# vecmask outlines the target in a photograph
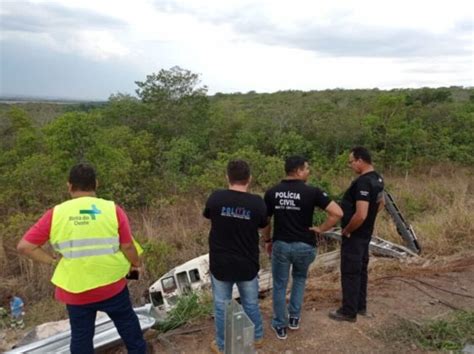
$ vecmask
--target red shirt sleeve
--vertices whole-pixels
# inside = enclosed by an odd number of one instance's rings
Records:
[[[50,236],[51,227],[52,221],[53,209],[50,209],[27,231],[23,237],[24,240],[29,242],[33,244],[41,246],[49,240]]]
[[[122,208],[117,205],[116,206],[116,212],[118,223],[119,240],[120,244],[123,244],[132,242],[132,235],[128,217]]]

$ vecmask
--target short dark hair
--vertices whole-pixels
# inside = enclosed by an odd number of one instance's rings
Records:
[[[305,163],[309,162],[307,161],[309,160],[304,157],[299,155],[295,155],[288,157],[285,161],[285,172],[287,175],[291,174],[304,167]]]
[[[91,165],[85,163],[81,163],[72,167],[69,174],[68,181],[71,185],[72,191],[96,191],[96,173],[94,169]]]
[[[360,146],[356,146],[351,149],[351,153],[353,154],[354,159],[358,160],[359,159],[360,159],[369,164],[372,164],[372,160],[370,152],[364,147]]]
[[[249,182],[250,176],[250,168],[247,162],[243,160],[232,160],[228,162],[227,169],[227,174],[230,184],[245,184]]]

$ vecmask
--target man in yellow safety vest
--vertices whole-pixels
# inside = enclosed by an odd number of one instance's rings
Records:
[[[71,353],[94,353],[93,340],[97,311],[103,311],[111,318],[130,353],[146,353],[146,346],[138,319],[132,307],[125,277],[131,271],[142,273],[143,268],[139,255],[141,249],[133,240],[127,215],[120,207],[113,202],[96,197],[97,180],[94,168],[86,164],[77,164],[70,171],[67,186],[72,199],[62,203],[47,211],[26,233],[17,246],[19,252],[36,261],[55,266],[54,274],[51,280],[56,287],[55,296],[57,300],[66,304],[71,326]],[[61,256],[59,260],[52,256],[40,247],[48,241]]]

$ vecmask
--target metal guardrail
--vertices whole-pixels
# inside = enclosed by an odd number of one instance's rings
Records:
[[[224,350],[225,354],[246,354],[255,353],[254,344],[254,325],[247,315],[245,313],[241,305],[234,300],[232,300],[226,305],[225,318],[225,345]]]
[[[6,354],[33,353],[70,353],[70,346],[71,332],[69,329],[46,338],[18,347],[6,352]],[[97,318],[96,323],[94,340],[94,349],[106,347],[121,341],[121,339],[112,320],[107,316],[104,316]],[[145,306],[134,309],[138,317],[142,331],[144,331],[152,327],[155,323],[155,319],[151,312],[152,310],[151,305],[145,305]]]

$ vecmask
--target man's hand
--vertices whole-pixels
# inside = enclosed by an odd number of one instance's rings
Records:
[[[271,257],[272,251],[272,243],[271,241],[269,242],[265,242],[265,250],[268,256]]]
[[[350,238],[351,235],[350,234],[346,229],[343,229],[341,233],[342,235],[343,236],[349,238]]]
[[[314,231],[316,241],[318,245],[321,245],[325,243],[326,242],[326,238],[322,235],[321,236],[322,231],[321,231],[320,227],[316,226],[309,228],[313,233]]]
[[[366,219],[368,214],[369,203],[368,201],[358,200],[356,203],[356,212],[351,218],[349,222],[342,231],[342,235],[349,238],[351,233],[357,230],[363,223]]]
[[[138,279],[142,279],[142,276],[143,278],[145,274],[145,270],[143,264],[139,265],[141,266],[135,266],[131,265],[129,272],[129,274],[133,272],[138,272]]]
[[[120,244],[120,248],[122,252],[127,259],[131,264],[133,266],[137,268],[142,267],[142,263],[139,256],[136,248],[133,242],[132,240],[132,242]]]
[[[343,212],[339,205],[333,201],[331,201],[328,205],[325,210],[327,216],[326,220],[320,225],[309,228],[314,232],[315,232],[316,236],[331,229],[341,218],[343,216]]]

